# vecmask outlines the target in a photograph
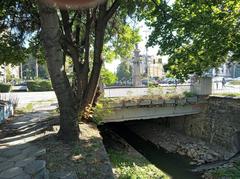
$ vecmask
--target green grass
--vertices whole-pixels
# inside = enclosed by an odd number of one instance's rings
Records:
[[[229,84],[234,85],[240,85],[240,80],[237,80],[229,82]]]
[[[171,178],[165,174],[160,170],[153,165],[140,155],[131,155],[125,152],[120,152],[111,150],[107,153],[109,153],[110,159],[117,174],[119,179],[166,179]]]
[[[211,173],[214,179],[215,178],[224,178],[235,179],[240,178],[240,162],[236,162],[238,163],[235,163],[233,167],[229,168],[224,168],[215,170],[212,172]]]
[[[30,103],[28,104],[24,107],[20,108],[21,109],[16,110],[16,113],[21,114],[26,113],[33,112],[33,105],[34,104]]]
[[[220,94],[216,93],[218,94],[213,94],[213,95],[227,97],[240,97],[240,93],[218,93]]]

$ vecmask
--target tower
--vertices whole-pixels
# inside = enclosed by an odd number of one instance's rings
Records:
[[[132,71],[133,69],[132,73],[132,77],[133,85],[135,87],[137,87],[142,85],[141,81],[140,68],[140,49],[139,51],[138,46],[136,46],[136,49],[134,51],[133,66]]]

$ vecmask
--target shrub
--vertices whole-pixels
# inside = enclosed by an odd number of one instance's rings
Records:
[[[28,81],[27,83],[27,86],[29,91],[50,91],[52,90],[52,86],[50,81],[48,80],[36,80],[32,81]]]
[[[0,92],[9,92],[11,88],[11,85],[2,83],[0,83]]]
[[[192,92],[185,91],[183,94],[185,97],[192,97],[196,96],[196,94]]]

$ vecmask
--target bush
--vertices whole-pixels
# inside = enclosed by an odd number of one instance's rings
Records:
[[[52,86],[50,81],[48,80],[36,80],[32,81],[28,81],[27,83],[27,86],[29,91],[50,91],[52,90]]]
[[[182,94],[186,97],[192,97],[197,96],[195,93],[186,91]]]
[[[0,83],[0,92],[9,92],[11,88],[11,85],[2,83]]]

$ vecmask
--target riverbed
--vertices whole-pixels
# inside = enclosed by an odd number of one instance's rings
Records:
[[[175,153],[171,153],[169,152],[165,149],[161,147],[158,147],[149,141],[148,141],[137,135],[128,128],[128,126],[122,123],[117,123],[119,124],[114,123],[116,124],[109,124],[102,126],[102,129],[99,130],[103,131],[103,128],[108,129],[108,133],[110,129],[112,131],[122,138],[120,140],[115,138],[115,145],[119,145],[123,148],[127,146],[124,143],[123,139],[138,152],[142,155],[150,162],[154,165],[164,173],[170,178],[177,179],[196,179],[201,178],[201,174],[195,173],[191,171],[195,166],[191,164],[191,160],[189,157],[178,155],[180,154]],[[107,139],[106,138],[106,133],[102,134],[103,138]],[[109,139],[108,140],[108,141],[104,143],[107,145],[113,141],[110,142]],[[106,147],[109,148],[109,146]]]

